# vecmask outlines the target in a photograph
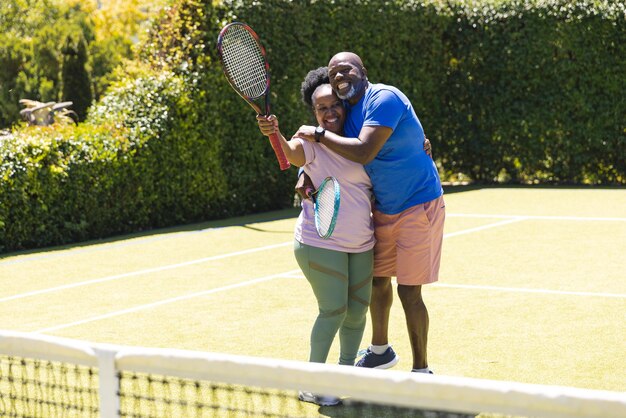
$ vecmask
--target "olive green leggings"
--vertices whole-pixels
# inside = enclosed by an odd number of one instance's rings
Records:
[[[357,253],[349,253],[308,246],[295,240],[294,247],[295,258],[312,288],[318,303],[319,313],[311,333],[311,341],[310,362],[325,363],[335,336],[339,330],[340,352],[339,365],[353,365],[360,346],[366,323],[366,316],[371,296],[373,269],[373,250]]]

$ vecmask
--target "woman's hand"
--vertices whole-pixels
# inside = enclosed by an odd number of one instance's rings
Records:
[[[269,136],[275,133],[279,133],[278,120],[275,115],[263,116],[265,115],[257,115],[256,119],[261,133],[265,136]]]
[[[315,186],[310,178],[306,173],[302,173],[298,178],[295,188],[295,192],[296,191],[300,197],[301,201],[306,199],[310,199],[311,197],[307,191],[315,190]]]

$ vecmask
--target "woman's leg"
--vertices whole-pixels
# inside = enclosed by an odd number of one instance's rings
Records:
[[[314,362],[325,363],[332,343],[337,332],[346,317],[348,292],[348,254],[305,245],[295,241],[294,246],[294,254],[299,265],[310,284],[317,300],[319,312],[311,333],[311,348],[309,361]]]
[[[370,300],[372,288],[373,268],[373,250],[360,253],[348,254],[349,264],[349,282],[346,318],[340,328],[340,364],[353,365],[360,346],[366,323],[366,317]]]

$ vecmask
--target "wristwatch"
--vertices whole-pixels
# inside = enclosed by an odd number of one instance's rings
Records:
[[[316,142],[320,142],[321,139],[324,135],[326,130],[323,127],[319,126],[315,128],[315,140]]]

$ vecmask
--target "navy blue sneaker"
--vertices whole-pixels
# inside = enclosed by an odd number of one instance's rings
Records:
[[[399,362],[399,358],[394,351],[391,346],[382,354],[378,355],[373,352],[368,348],[364,355],[359,360],[356,364],[356,367],[374,368],[381,369],[386,369],[390,368],[394,366]]]

